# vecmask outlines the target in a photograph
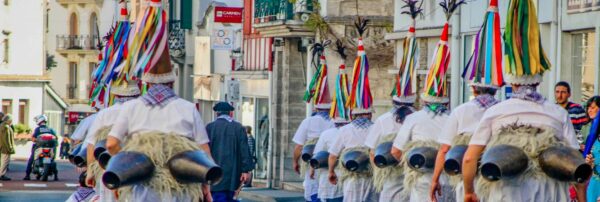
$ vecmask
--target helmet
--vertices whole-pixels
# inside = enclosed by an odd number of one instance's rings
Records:
[[[47,118],[48,119],[46,115],[42,114],[43,115],[36,116],[34,119],[35,123],[38,125],[39,125],[43,122],[47,122]]]

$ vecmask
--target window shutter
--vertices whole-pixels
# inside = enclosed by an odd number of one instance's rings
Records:
[[[180,8],[181,28],[184,29],[192,29],[192,12],[193,4],[192,0],[181,0]]]

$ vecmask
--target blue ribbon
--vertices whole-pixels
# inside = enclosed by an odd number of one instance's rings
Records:
[[[583,157],[585,158],[591,151],[593,145],[595,141],[598,137],[598,126],[600,122],[600,116],[596,116],[593,121],[592,124],[591,129],[586,140],[585,151],[584,149]]]

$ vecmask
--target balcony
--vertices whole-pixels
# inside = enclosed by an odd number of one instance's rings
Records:
[[[600,10],[600,0],[568,0],[567,3],[567,13],[570,14],[577,13],[581,13]]]
[[[181,20],[173,20],[169,21],[169,32],[168,43],[171,55],[174,57],[181,57],[185,56],[185,34],[184,29],[181,28]]]
[[[65,55],[70,53],[79,54],[98,54],[98,50],[97,45],[99,37],[94,35],[90,36],[91,35],[56,35],[56,51],[61,54]]]
[[[269,37],[293,37],[314,36],[313,32],[305,27],[302,19],[307,20],[310,13],[312,12],[313,8],[312,0],[298,0],[294,3],[290,3],[289,0],[256,0],[254,4],[255,10],[253,25],[261,34],[262,36]]]
[[[55,1],[63,6],[66,6],[70,4],[79,4],[83,5],[88,4],[96,4],[101,5],[103,4],[103,0],[57,0]]]

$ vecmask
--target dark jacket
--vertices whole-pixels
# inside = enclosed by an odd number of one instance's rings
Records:
[[[223,170],[223,178],[221,182],[212,186],[210,191],[235,191],[240,185],[240,180],[241,174],[252,170],[253,165],[248,144],[248,141],[245,129],[241,124],[235,121],[230,122],[225,119],[220,118],[210,123],[206,127],[210,141],[209,145],[211,150],[211,153],[215,161]]]

